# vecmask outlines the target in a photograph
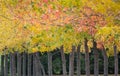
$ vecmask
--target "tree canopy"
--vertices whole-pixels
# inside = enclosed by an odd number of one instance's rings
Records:
[[[120,21],[119,17],[118,17],[120,13],[120,3],[112,0],[90,0],[92,1],[86,0],[36,0],[5,0],[7,1],[2,0],[1,2],[0,0],[0,46],[1,54],[3,54],[5,50],[3,49],[8,48],[8,49],[7,53],[16,51],[21,52],[25,51],[30,53],[40,51],[40,52],[44,52],[53,51],[63,45],[64,47],[65,52],[67,53],[71,52],[72,46],[73,45],[83,45],[83,41],[86,37],[89,41],[88,45],[91,46],[91,39],[94,39],[100,43],[97,44],[104,43],[104,45],[108,45],[107,48],[110,43],[115,43],[119,48],[120,46],[120,25],[119,21]]]

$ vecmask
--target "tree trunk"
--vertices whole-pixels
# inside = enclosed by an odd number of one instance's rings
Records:
[[[31,71],[32,73],[32,67],[31,69],[32,65],[32,54],[28,54],[28,68],[27,72],[28,70],[27,74],[28,76],[32,76],[31,73],[32,75]]]
[[[15,61],[15,53],[10,53],[10,76],[16,76],[16,72]]]
[[[98,53],[97,48],[97,44],[94,40],[93,42],[93,46],[94,56],[94,76],[98,76],[99,74],[99,64],[98,61],[99,63],[98,58]]]
[[[86,38],[84,43],[86,44],[84,44],[85,50],[85,64],[86,76],[90,76],[90,62],[89,57],[89,53],[88,44],[87,46],[88,40]]]
[[[106,51],[104,47],[103,46],[102,54],[103,52],[104,64],[104,76],[108,76],[108,59]]]
[[[81,71],[80,64],[81,66],[80,59],[80,55],[81,57],[80,50],[80,45],[78,45],[77,50],[77,76],[80,76],[81,75]]]
[[[4,76],[8,76],[8,55],[6,53],[5,58],[5,65],[4,72]]]
[[[39,53],[40,52],[36,52],[35,55],[35,65],[36,63],[35,67],[36,71],[36,76],[43,76],[41,70],[41,68],[39,63],[39,59],[38,57],[37,59],[37,54],[39,58]]]
[[[70,53],[69,60],[69,76],[74,76],[74,58],[75,46],[72,46],[72,52]]]
[[[63,75],[63,76],[67,76],[66,65],[66,61],[64,52],[63,47],[62,45],[60,49],[62,62]]]
[[[10,53],[10,76],[13,76],[13,68],[12,65],[13,67],[12,58],[12,53]]]
[[[27,64],[26,59],[26,53],[24,51],[23,56],[23,69],[22,67],[23,71],[22,69],[23,73],[23,76],[26,76],[26,66],[27,66],[26,62]]]
[[[15,57],[16,53],[13,53],[13,59],[12,57],[13,67],[13,76],[16,76],[16,63],[15,65],[16,62]]]
[[[114,70],[115,76],[118,76],[118,58],[117,51],[117,47],[118,46],[114,45],[114,63],[115,69]]]
[[[21,58],[21,54],[17,52],[17,72],[18,76],[22,76],[21,71],[21,61],[22,63]]]
[[[48,76],[52,76],[52,53],[48,52]]]
[[[36,57],[35,59],[35,52],[33,55],[33,76],[36,76],[36,59],[35,61]]]
[[[4,55],[1,55],[1,76],[4,76]]]
[[[36,76],[41,76],[41,70],[39,70],[40,66],[39,65],[38,60],[36,56],[36,54],[39,52],[36,52],[35,55],[35,65],[36,63],[35,67],[36,71]]]
[[[44,73],[43,74],[42,76],[45,76],[45,70],[41,62],[39,57],[39,53],[36,53],[36,57],[38,61],[38,63],[40,67],[41,68],[39,68],[42,73],[40,74]]]

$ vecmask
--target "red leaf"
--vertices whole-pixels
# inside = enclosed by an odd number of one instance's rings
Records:
[[[43,0],[43,2],[47,3],[49,1],[47,0]]]

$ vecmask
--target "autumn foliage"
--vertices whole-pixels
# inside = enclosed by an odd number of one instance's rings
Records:
[[[83,0],[17,0],[11,1],[13,0],[4,1],[0,1],[0,28],[0,37],[1,35],[0,42],[0,50],[4,50],[5,47],[12,50],[7,51],[7,53],[9,52],[13,52],[12,49],[14,49],[22,53],[24,49],[27,49],[29,53],[40,51],[41,52],[53,51],[54,49],[59,48],[63,45],[64,47],[65,52],[69,53],[70,52],[71,52],[72,47],[70,46],[74,45],[76,46],[80,44],[82,47],[84,38],[86,38],[89,40],[88,45],[92,46],[91,43],[91,39],[95,39],[96,40],[98,44],[98,48],[101,48],[101,45],[105,45],[108,49],[110,47],[109,43],[113,43],[113,42],[119,46],[117,47],[120,47],[119,42],[120,44],[120,29],[119,25],[114,23],[114,19],[119,12],[117,11],[120,11],[119,8],[120,7],[119,3],[114,2],[111,0],[96,0],[98,1],[90,0],[92,1],[87,0],[81,1]],[[1,54],[5,53],[1,51]]]

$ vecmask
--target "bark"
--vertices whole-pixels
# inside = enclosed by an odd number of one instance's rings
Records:
[[[36,57],[38,61],[38,65],[39,63],[40,68],[39,68],[43,75],[41,76],[46,76],[44,67],[43,66],[41,62],[39,57],[39,53],[36,53]]]
[[[38,63],[38,59],[36,57],[37,51],[35,54],[35,66],[36,72],[36,76],[41,76],[41,72],[39,68],[40,68],[39,64]]]
[[[35,67],[36,63],[36,59],[35,61],[36,57],[35,59],[35,52],[33,55],[33,76],[36,76],[36,65]]]
[[[98,76],[99,74],[99,64],[98,57],[97,44],[94,40],[93,42],[93,46],[94,56],[94,76]]]
[[[18,76],[22,76],[21,71],[21,54],[17,52],[17,72]]]
[[[37,54],[39,57],[39,52],[36,52],[35,55],[35,65],[36,63],[35,68],[36,72],[36,76],[42,76],[41,67],[40,69],[39,59],[37,58]]]
[[[4,72],[4,76],[8,76],[8,55],[6,53],[5,58],[5,65]]]
[[[72,46],[72,52],[70,53],[69,60],[69,76],[74,76],[74,58],[75,46]]]
[[[104,64],[104,76],[108,76],[108,59],[106,51],[104,47],[103,46],[102,54],[103,52]]]
[[[66,61],[64,52],[63,47],[62,45],[60,49],[61,54],[62,64],[63,76],[67,76],[66,65]]]
[[[10,53],[10,76],[16,76],[16,72],[15,61],[15,53]]]
[[[85,44],[84,43],[85,51],[85,64],[86,76],[90,76],[90,62],[89,57],[89,53],[88,44],[87,46],[88,40],[86,38],[84,42]]]
[[[48,52],[48,76],[52,76],[52,53]]]
[[[26,53],[24,51],[23,56],[23,69],[22,67],[23,71],[22,69],[23,73],[23,76],[26,76],[26,66],[27,66],[26,62],[27,64],[26,59]]]
[[[32,65],[32,55],[30,54],[28,54],[28,67],[27,72],[28,70],[27,74],[28,76],[32,76],[31,73],[32,75],[31,71],[32,73],[32,67],[31,69]]]
[[[16,63],[15,65],[16,62],[15,57],[16,53],[13,53],[13,60],[12,58],[13,66],[13,76],[16,76]]]
[[[12,53],[10,53],[10,76],[14,75],[13,74],[13,68],[12,65],[13,67],[12,58]]]
[[[118,46],[114,45],[114,66],[115,66],[114,70],[115,76],[118,76],[118,58],[117,51],[117,47]]]
[[[4,55],[1,55],[1,76],[4,76]]]
[[[78,45],[77,50],[77,76],[80,76],[81,75],[81,71],[80,66],[81,65],[80,60],[80,55],[81,57],[80,50],[80,45]]]

